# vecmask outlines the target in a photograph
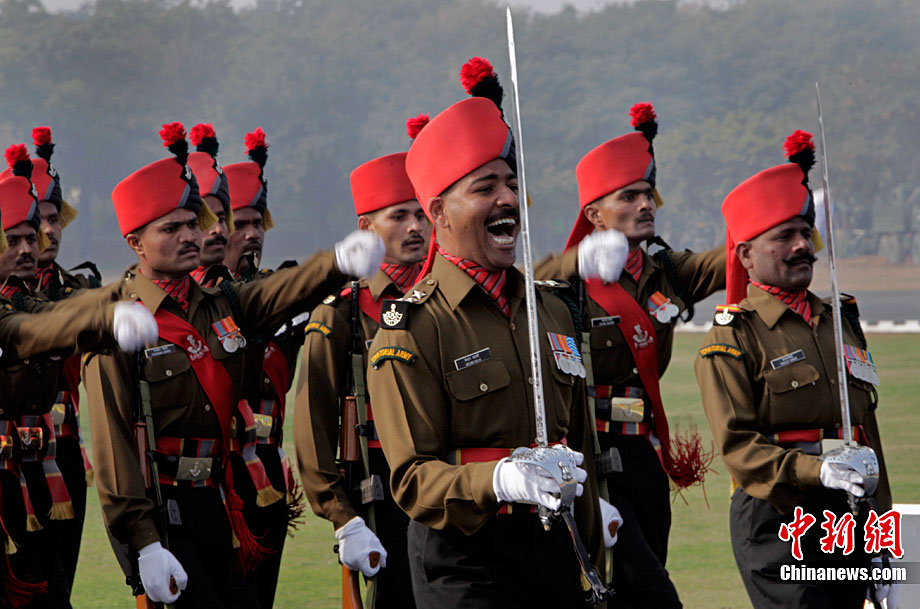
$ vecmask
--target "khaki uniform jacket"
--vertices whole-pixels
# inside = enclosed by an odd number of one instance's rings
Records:
[[[55,301],[70,297],[75,290],[89,289],[93,289],[101,287],[99,279],[94,275],[75,274],[66,270],[56,262],[52,262],[52,266],[55,272],[49,285],[45,287],[38,286],[42,295],[50,300]]]
[[[406,329],[380,328],[369,350],[368,382],[378,432],[391,472],[391,488],[395,501],[412,518],[437,530],[453,526],[468,534],[476,533],[501,508],[491,485],[496,461],[454,465],[452,451],[465,448],[513,448],[531,445],[536,437],[523,276],[516,268],[508,268],[505,292],[512,315],[506,319],[495,303],[466,272],[438,255],[431,273],[414,287],[424,295],[408,306]],[[575,501],[575,515],[589,551],[594,557],[603,557],[599,507],[584,381],[557,368],[546,332],[576,336],[570,312],[564,303],[551,293],[538,289],[537,302],[548,440],[555,443],[565,438],[572,449],[585,453],[584,469],[589,473],[584,495]],[[481,362],[466,366],[457,359],[479,352]]]
[[[672,301],[682,313],[691,305],[724,288],[725,280],[725,247],[721,246],[702,253],[669,252],[674,265],[677,279],[691,302],[684,302],[678,293],[679,286],[673,285],[669,275],[658,258],[645,254],[643,271],[638,282],[626,271],[622,272],[619,282],[626,292],[635,299],[643,310],[648,311],[647,301],[655,292],[659,292]],[[615,325],[592,327],[592,319],[609,318],[610,314],[586,294],[586,313],[584,322],[591,333],[591,354],[595,384],[603,385],[643,387],[631,352],[623,334]],[[576,286],[581,280],[577,268],[577,248],[571,248],[563,254],[550,256],[538,264],[534,274],[539,279],[561,278]],[[660,378],[665,372],[671,359],[674,329],[678,321],[677,316],[665,325],[651,315],[651,322],[656,331],[658,350],[658,373]],[[651,408],[645,408],[645,421],[651,416]]]
[[[296,401],[294,432],[298,464],[305,493],[315,514],[328,520],[338,529],[358,514],[350,502],[348,489],[336,463],[340,432],[339,419],[342,399],[346,391],[346,376],[351,365],[349,350],[352,338],[351,297],[339,298],[337,292],[312,312],[306,331]],[[370,279],[360,281],[360,289],[368,289],[376,301],[384,297],[397,298],[403,296],[382,269]],[[367,344],[377,333],[379,320],[370,317],[359,309],[359,340],[363,356],[367,362]]]
[[[146,494],[135,442],[133,426],[137,418],[138,396],[138,358],[116,350],[88,355],[84,363],[83,376],[90,408],[97,485],[105,521],[115,539],[128,544],[134,552],[160,539],[155,523],[153,502]],[[195,376],[184,348],[179,346],[175,351],[143,360],[143,373],[150,386],[151,402],[156,437],[221,439],[219,420],[204,390]],[[243,319],[234,319],[245,338],[278,326],[295,306],[310,306],[347,278],[336,269],[333,252],[322,252],[298,267],[275,275],[268,280],[235,286]],[[141,301],[153,314],[161,307],[187,320],[204,338],[212,356],[224,366],[233,382],[234,404],[241,398],[246,348],[228,354],[211,324],[233,315],[229,302],[219,288],[202,289],[192,280],[189,291],[189,308],[187,313],[160,288],[132,268],[111,289],[124,298]],[[170,344],[161,339],[156,346]]]
[[[808,491],[820,488],[820,457],[806,454],[800,449],[782,447],[772,443],[769,436],[780,431],[839,428],[841,424],[831,305],[809,293],[813,315],[813,328],[781,301],[762,289],[750,285],[747,298],[738,305],[742,308],[726,326],[716,323],[706,337],[695,367],[704,407],[718,449],[731,476],[750,496],[767,501],[785,514],[800,504]],[[875,394],[873,386],[848,374],[852,425],[863,425],[870,446],[875,450],[881,464],[881,474],[876,497],[882,510],[891,509],[891,497],[875,413]],[[858,347],[859,343],[849,324],[843,321],[844,342]],[[781,361],[777,359],[800,351],[801,355]]]

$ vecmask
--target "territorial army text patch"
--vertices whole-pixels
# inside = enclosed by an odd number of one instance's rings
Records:
[[[717,343],[705,346],[699,350],[700,357],[709,357],[717,354],[730,356],[736,359],[740,359],[744,354],[743,350],[735,346],[726,344]]]
[[[370,363],[375,369],[382,361],[389,360],[397,360],[409,364],[415,361],[416,355],[410,351],[405,349],[393,346],[380,348],[371,356]]]
[[[331,334],[332,330],[327,326],[321,322],[317,321],[313,321],[306,325],[304,330],[305,334],[312,332],[319,332],[324,336],[328,336]]]

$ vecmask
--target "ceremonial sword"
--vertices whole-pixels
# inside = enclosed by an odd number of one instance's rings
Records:
[[[826,223],[826,235],[821,236],[826,243],[829,265],[831,287],[834,339],[839,392],[842,420],[844,446],[827,452],[822,455],[822,461],[843,464],[858,472],[863,478],[866,497],[873,496],[878,486],[879,472],[879,465],[877,456],[871,447],[856,445],[853,438],[848,388],[847,370],[844,349],[838,278],[834,245],[831,199],[829,185],[824,123],[819,85],[815,82],[822,164],[822,177],[824,193],[824,211]],[[852,512],[857,513],[856,497],[848,492],[848,502]]]
[[[605,599],[609,592],[592,566],[587,552],[579,536],[572,509],[576,496],[577,485],[576,472],[577,465],[572,452],[563,447],[549,445],[547,434],[538,323],[537,319],[533,256],[530,235],[518,81],[513,25],[510,7],[506,7],[507,36],[514,106],[513,136],[516,141],[516,155],[519,201],[523,198],[524,202],[520,206],[521,230],[525,284],[525,298],[535,418],[535,447],[516,449],[509,460],[516,463],[536,465],[548,471],[560,486],[560,506],[554,513],[543,506],[539,506],[539,517],[545,529],[549,530],[554,520],[561,518],[568,527],[582,572],[590,587],[591,600],[595,605]]]

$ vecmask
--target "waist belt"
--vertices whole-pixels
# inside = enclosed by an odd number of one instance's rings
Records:
[[[0,420],[0,470],[12,468],[12,461],[14,454],[16,427],[13,422],[8,420]]]
[[[842,427],[831,428],[795,430],[788,430],[766,435],[771,442],[779,446],[790,448],[797,448],[810,455],[822,455],[822,441],[830,439],[843,440],[843,431]],[[856,442],[862,445],[868,444],[862,424],[852,427],[852,436]]]
[[[595,387],[588,387],[588,394],[595,398],[595,424],[598,432],[628,435],[647,435],[654,430],[652,422],[644,422],[645,414],[644,391],[641,387],[600,385]]]
[[[215,439],[181,438],[163,436],[156,438],[156,447],[154,458],[158,466],[158,479],[160,484],[191,487],[217,486],[221,479],[220,441]]]
[[[256,440],[258,444],[263,444],[280,445],[282,442],[283,428],[281,421],[278,401],[273,399],[259,399],[257,409],[253,409],[253,414],[256,424]]]

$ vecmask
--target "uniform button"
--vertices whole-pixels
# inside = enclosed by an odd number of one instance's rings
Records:
[[[173,373],[171,369],[167,369],[166,371],[165,369],[165,375],[169,377],[170,375],[171,377]]]
[[[794,389],[799,387],[799,383],[797,380],[793,380],[792,382],[791,380],[791,387],[794,388]]]
[[[129,294],[129,297],[133,299],[136,298],[137,298],[137,294],[132,292],[132,293]]]
[[[1,407],[0,410],[0,415],[4,414],[4,411]]]
[[[264,384],[270,384],[271,380],[267,377],[266,376],[263,380]]]
[[[528,380],[527,378],[529,384],[533,385],[533,377],[531,376],[532,377],[528,377]]]
[[[25,364],[29,364],[30,360],[28,359],[24,359],[23,362]]]
[[[511,330],[514,331],[516,330],[516,324],[513,322],[511,322],[510,327]]]
[[[605,344],[606,344],[607,347],[611,347],[613,344],[612,340],[607,339]]]
[[[204,408],[206,412],[211,410],[211,408],[210,404],[206,404]]]
[[[428,279],[426,282],[427,285],[434,285],[435,281],[432,279]]]
[[[634,374],[638,374],[638,370],[635,366],[632,370],[633,375]]]
[[[831,385],[835,385],[836,384],[836,380],[834,379],[829,379],[829,381]]]
[[[488,389],[488,385],[485,383],[481,383],[479,387],[482,392],[486,392]]]

